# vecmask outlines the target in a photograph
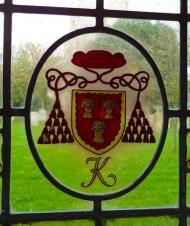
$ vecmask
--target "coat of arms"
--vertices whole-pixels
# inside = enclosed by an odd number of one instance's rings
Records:
[[[125,92],[101,91],[87,91],[73,90],[72,107],[72,123],[73,133],[76,139],[83,147],[92,152],[98,155],[100,155],[106,152],[116,145],[122,136],[124,131],[125,119]]]
[[[117,53],[113,54],[104,50],[92,50],[86,53],[80,51],[75,53],[71,61],[76,66],[84,68],[90,75],[89,77],[85,76],[81,76],[71,72],[63,72],[54,68],[49,69],[46,73],[48,87],[55,92],[55,103],[43,130],[38,142],[39,144],[48,145],[78,142],[86,150],[94,154],[93,156],[86,159],[86,163],[94,162],[94,167],[91,171],[92,175],[91,179],[89,183],[81,183],[81,187],[88,187],[94,183],[97,177],[101,181],[103,185],[110,187],[115,185],[117,181],[117,176],[111,172],[108,176],[114,180],[111,184],[106,182],[101,173],[101,171],[110,159],[110,156],[104,156],[120,142],[129,143],[155,143],[155,138],[151,127],[148,120],[145,115],[140,102],[140,95],[142,91],[146,89],[149,79],[149,74],[143,70],[134,74],[126,73],[119,76],[111,76],[109,79],[109,74],[118,68],[125,65],[126,61],[122,53]],[[59,93],[63,90],[74,86],[78,88],[72,90],[71,106],[71,124],[72,128],[70,128],[66,119],[61,105]],[[135,105],[127,124],[126,121],[126,91],[124,91],[127,87],[138,93]],[[106,90],[89,90],[88,85],[97,83],[105,85]]]

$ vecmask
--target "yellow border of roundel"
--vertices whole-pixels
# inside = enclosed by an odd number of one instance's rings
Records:
[[[123,134],[125,128],[126,110],[126,95],[125,91],[113,91],[89,90],[72,90],[72,97],[71,114],[72,130],[75,137],[75,138],[80,145],[89,151],[94,153],[98,155],[100,155],[108,151],[114,147],[120,140]],[[121,109],[121,120],[120,129],[114,140],[112,141],[110,145],[102,149],[97,150],[93,147],[85,143],[80,137],[76,129],[76,93],[88,93],[96,93],[109,94],[120,93],[122,94],[121,101],[122,102]]]

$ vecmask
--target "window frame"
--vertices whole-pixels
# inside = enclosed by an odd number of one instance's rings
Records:
[[[3,125],[0,131],[3,140],[2,151],[2,162],[3,166],[2,175],[2,211],[0,215],[0,223],[7,226],[15,223],[19,223],[39,221],[48,221],[89,219],[94,220],[96,226],[103,226],[104,219],[136,217],[146,217],[171,216],[179,219],[179,226],[187,226],[187,217],[190,216],[190,209],[187,205],[186,194],[187,196],[187,175],[189,172],[186,167],[187,157],[187,135],[190,131],[190,128],[187,127],[187,118],[190,117],[190,111],[187,107],[187,99],[188,95],[187,84],[187,26],[190,19],[187,9],[187,0],[180,0],[180,13],[168,13],[142,12],[104,9],[104,0],[96,0],[96,8],[94,9],[59,7],[19,5],[12,4],[12,0],[4,0],[6,1],[0,5],[0,12],[4,13],[3,62],[3,105],[0,109],[0,115],[3,119]],[[51,15],[84,16],[92,17],[96,19],[96,24],[95,26],[97,29],[102,27],[104,23],[104,18],[146,19],[151,20],[174,21],[179,22],[180,30],[180,64],[179,83],[180,103],[179,110],[167,109],[166,113],[169,119],[174,117],[179,119],[179,199],[178,206],[174,208],[158,208],[110,210],[102,210],[101,204],[101,200],[98,199],[93,201],[94,205],[92,211],[37,212],[39,213],[11,213],[10,204],[10,184],[11,162],[11,117],[15,116],[20,117],[26,117],[26,107],[20,108],[13,108],[11,105],[11,60],[12,28],[12,13],[46,14]]]

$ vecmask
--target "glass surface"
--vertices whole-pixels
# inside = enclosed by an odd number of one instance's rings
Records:
[[[75,17],[57,16],[37,15],[19,14],[14,14],[13,19],[13,43],[12,50],[13,48],[12,59],[12,105],[15,107],[19,107],[23,106],[28,83],[35,67],[37,63],[43,54],[46,49],[58,39],[64,35],[72,31],[83,27],[90,26],[94,25],[94,18]]]
[[[170,120],[168,132],[165,144],[163,150],[159,159],[155,167],[148,177],[135,189],[124,196],[116,199],[103,202],[103,209],[112,209],[133,208],[156,207],[177,206],[178,198],[178,180],[179,176],[178,171],[178,137],[176,127],[176,120]],[[139,159],[137,162],[137,168]]]
[[[71,221],[64,221],[48,222],[44,221],[44,222],[33,223],[23,224],[13,224],[16,226],[32,226],[30,225],[35,226],[48,226],[46,225],[51,226],[77,226],[81,225],[90,226],[94,226],[94,225],[93,221],[87,220],[75,220]]]
[[[190,206],[190,175],[188,172],[187,177],[187,205]],[[188,155],[189,157],[189,152]],[[188,159],[189,159],[189,158],[188,157]],[[189,222],[190,222],[190,221],[189,220]]]
[[[164,83],[167,95],[169,107],[174,108],[179,108],[179,85],[178,87],[179,81],[179,24],[175,22],[163,22],[136,20],[114,19],[108,18],[110,19],[105,19],[105,26],[107,26],[121,31],[132,36],[135,39],[146,49],[153,58],[159,69]]]
[[[2,106],[3,96],[2,98],[3,83],[2,85],[3,81],[2,79],[3,77],[3,32],[4,34],[3,29],[3,22],[4,18],[2,13],[0,13],[0,106]]]
[[[63,7],[67,7],[90,8],[95,8],[96,2],[95,0],[84,0],[80,1],[76,0],[53,0],[55,1],[49,0],[17,0],[13,0],[13,3],[16,4],[29,5],[46,6]]]
[[[141,0],[116,0],[118,1],[112,0],[105,0],[104,3],[105,1],[104,5],[106,9],[113,9],[134,11],[157,12],[158,12],[179,13],[180,9],[180,1],[178,0],[164,1],[166,0],[147,0],[143,1],[143,5]]]
[[[37,149],[48,170],[60,181],[65,185],[77,191],[87,194],[103,194],[117,191],[130,184],[144,171],[152,159],[159,142],[163,118],[162,115],[162,108],[160,92],[154,74],[146,61],[138,51],[133,47],[119,38],[110,35],[100,34],[91,34],[87,35],[82,35],[69,41],[56,50],[52,56],[48,59],[42,69],[35,86],[32,102],[32,111],[35,112],[31,114],[32,132]],[[39,138],[43,133],[48,117],[52,110],[54,104],[55,98],[54,92],[48,89],[45,74],[48,69],[52,67],[56,68],[62,72],[69,71],[86,77],[92,79],[94,75],[90,72],[76,66],[71,61],[72,57],[75,51],[82,51],[86,52],[95,49],[111,51],[113,54],[119,52],[123,53],[127,61],[127,65],[117,69],[104,79],[108,79],[127,73],[135,74],[140,71],[144,70],[148,72],[150,76],[150,82],[146,91],[142,92],[140,99],[143,110],[153,129],[157,142],[152,144],[148,143],[135,144],[118,142],[118,144],[105,154],[97,156],[88,149],[83,147],[75,140],[73,144],[64,143],[60,144],[37,144]],[[84,188],[82,185],[83,181],[86,185],[91,179],[95,160],[86,160],[91,157],[96,158],[100,157],[100,165],[108,157],[105,168],[101,170],[104,180],[110,185],[113,181],[113,176],[107,177],[110,173],[116,175],[117,179],[117,183],[113,186],[104,186],[97,177],[91,186]],[[80,88],[76,85],[59,93],[61,106],[69,127],[71,131],[71,89],[77,90]],[[129,88],[122,87],[119,90],[126,91],[126,126],[129,121],[136,102],[137,92]],[[95,83],[88,86],[83,90],[95,90],[100,93],[102,90],[113,91],[110,86],[106,86],[99,83]],[[73,132],[75,129],[74,115],[72,118],[72,133],[80,143],[77,133]],[[51,63],[56,56],[60,56],[60,61],[53,65]],[[40,121],[40,112],[43,107],[44,118]],[[39,102],[39,98],[44,101]],[[66,58],[61,57],[60,53]],[[114,89],[114,93],[118,90]],[[72,111],[75,109],[72,106]]]
[[[25,133],[24,120],[16,118],[12,120],[12,151],[11,174],[11,207],[12,211],[43,211],[47,210],[51,211],[58,210],[83,210],[92,208],[92,203],[87,201],[77,199],[62,192],[53,186],[42,174],[33,158],[28,146],[27,139]]]
[[[135,218],[123,219],[119,219],[107,220],[105,226],[139,226],[177,226],[178,224],[178,219],[167,217],[154,217],[156,218],[150,217],[146,217],[148,218]]]

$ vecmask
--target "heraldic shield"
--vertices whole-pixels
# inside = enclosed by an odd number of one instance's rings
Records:
[[[108,151],[114,147],[120,140],[124,131],[125,127],[125,111],[126,107],[125,105],[126,101],[125,92],[123,91],[103,91],[95,90],[97,91],[87,90],[72,90],[72,125],[73,133],[77,141],[87,150],[99,155],[104,153]]]

